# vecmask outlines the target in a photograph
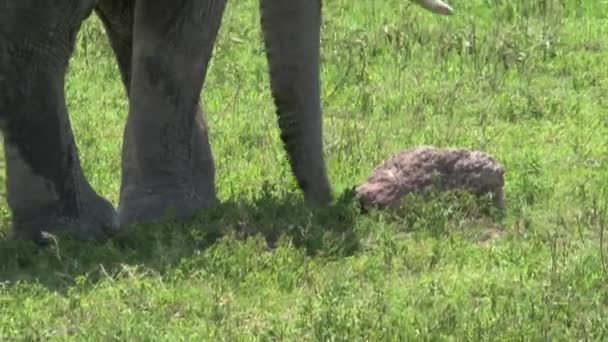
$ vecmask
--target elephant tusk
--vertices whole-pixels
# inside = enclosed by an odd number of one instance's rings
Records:
[[[446,15],[450,15],[453,13],[453,9],[447,4],[440,0],[412,0],[413,2],[430,11],[437,14]]]

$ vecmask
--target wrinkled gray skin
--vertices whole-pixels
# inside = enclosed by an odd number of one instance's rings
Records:
[[[169,209],[179,217],[188,217],[200,210],[213,206],[217,201],[214,177],[214,164],[199,100],[209,61],[225,6],[226,0],[0,0],[0,122],[6,154],[8,203],[12,213],[12,236],[40,240],[45,232],[65,231],[80,239],[101,239],[116,231],[120,225],[162,219]],[[313,205],[327,205],[333,200],[323,155],[319,68],[321,0],[260,0],[261,18],[271,77],[271,86],[283,142],[296,178],[307,202]],[[93,190],[82,171],[66,108],[64,81],[67,67],[81,23],[94,10],[102,20],[116,57],[129,101],[129,108],[122,153],[122,179],[118,212]],[[431,0],[428,9],[439,3]],[[439,6],[438,12],[447,10]]]

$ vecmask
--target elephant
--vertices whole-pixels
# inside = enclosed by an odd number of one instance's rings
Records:
[[[215,168],[206,125],[200,103],[200,96],[227,0],[2,0],[0,10],[0,124],[5,152],[7,201],[12,216],[9,237],[41,241],[51,233],[65,233],[77,239],[103,240],[129,224],[163,220],[170,209],[177,218],[187,218],[218,203],[215,185]],[[333,198],[322,146],[322,112],[320,94],[320,58],[321,0],[260,0],[261,23],[269,68],[271,91],[281,132],[280,137],[287,153],[291,169],[307,204],[314,206],[330,206]],[[74,49],[76,37],[81,25],[93,12],[100,18],[114,54],[129,103],[121,156],[121,180],[119,201],[117,209],[95,191],[83,173],[67,110],[64,87],[68,63]],[[438,14],[450,14],[452,8],[438,0],[411,0]]]

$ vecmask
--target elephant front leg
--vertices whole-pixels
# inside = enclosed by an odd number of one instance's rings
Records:
[[[10,46],[12,49],[0,50],[0,127],[3,134],[7,179],[7,200],[12,216],[12,237],[30,239],[43,243],[43,233],[65,232],[80,239],[102,239],[113,233],[119,227],[114,209],[110,203],[96,194],[83,174],[69,120],[64,95],[64,77],[74,41],[74,35],[80,23],[80,18],[64,17],[53,18],[41,9],[37,18],[35,9],[19,6],[16,1],[13,6],[9,6],[8,13],[0,13],[0,20],[6,25],[0,25],[0,46]],[[27,27],[28,23],[44,23],[43,28]],[[65,7],[73,10],[70,14],[78,14],[77,8]]]
[[[130,100],[130,106],[123,144],[123,169],[119,213],[121,224],[160,220],[170,213],[182,219],[217,203],[214,178],[215,170],[207,133],[199,105],[200,93],[226,1],[182,0],[173,2],[136,2],[134,20],[132,66],[128,88]]]
[[[287,151],[292,169],[308,203],[315,205],[328,205],[332,200],[332,195],[323,154],[322,135],[322,113],[320,99],[320,44],[321,4],[320,0],[261,0],[261,18],[270,70],[272,92],[277,110],[279,124],[281,131],[281,138]]]

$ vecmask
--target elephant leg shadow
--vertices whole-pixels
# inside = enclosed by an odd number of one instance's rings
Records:
[[[184,223],[172,220],[160,223],[134,225],[122,231],[112,238],[102,243],[78,241],[68,237],[59,236],[53,243],[42,249],[30,242],[0,240],[0,283],[14,284],[18,281],[41,284],[53,291],[64,293],[75,284],[75,278],[86,274],[86,285],[91,287],[109,277],[118,277],[124,270],[125,265],[137,266],[161,275],[168,275],[180,269],[183,260],[195,259],[204,253],[208,248],[222,244],[222,240],[237,241],[260,239],[264,250],[271,251],[279,247],[286,241],[297,248],[303,248],[309,257],[322,256],[349,256],[360,249],[360,240],[355,224],[359,209],[348,192],[331,207],[311,209],[296,194],[276,195],[272,188],[265,187],[258,198],[248,202],[228,200]]]

